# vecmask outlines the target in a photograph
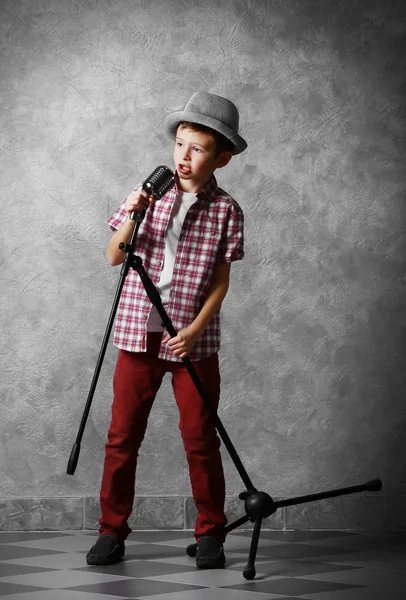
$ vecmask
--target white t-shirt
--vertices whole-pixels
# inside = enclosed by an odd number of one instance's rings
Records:
[[[179,192],[173,205],[171,214],[166,233],[164,262],[159,282],[156,286],[161,298],[163,306],[166,310],[169,301],[170,288],[178,243],[184,220],[188,211],[191,206],[197,200],[197,193]],[[147,327],[147,331],[163,331],[162,320],[154,305],[152,307]]]

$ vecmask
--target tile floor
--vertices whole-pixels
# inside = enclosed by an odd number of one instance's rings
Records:
[[[249,531],[237,530],[228,536],[225,547],[227,561],[225,570],[200,571],[196,569],[194,560],[186,555],[185,547],[194,541],[191,531],[135,531],[126,542],[126,557],[121,563],[108,567],[88,567],[85,561],[85,555],[97,536],[97,532],[53,533],[40,532],[0,533],[0,597],[4,600],[270,600],[286,598],[293,600],[406,600],[406,532],[359,533],[332,531],[262,531],[256,564],[257,575],[254,581],[245,581],[242,572],[247,561],[251,535]]]

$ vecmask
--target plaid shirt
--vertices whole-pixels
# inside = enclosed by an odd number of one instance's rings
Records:
[[[170,291],[169,303],[166,310],[176,331],[189,326],[199,313],[206,299],[216,263],[229,263],[243,258],[243,213],[237,202],[217,186],[214,175],[197,196],[197,200],[187,212],[179,238]],[[124,284],[117,312],[113,344],[119,348],[133,352],[146,352],[147,324],[152,306],[138,273],[130,268]],[[146,271],[154,285],[158,285],[165,254],[165,235],[178,189],[176,185],[161,199],[149,207],[137,235],[135,253],[141,257]],[[220,349],[220,311],[217,311],[188,356],[193,361],[204,359]],[[120,208],[106,222],[113,231],[119,229],[127,217],[124,201]],[[162,344],[159,355],[160,359],[182,362],[166,344]],[[141,183],[134,190],[142,189]]]

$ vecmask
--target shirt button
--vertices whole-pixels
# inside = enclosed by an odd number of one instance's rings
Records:
[[[148,319],[148,314],[144,314],[144,319]]]

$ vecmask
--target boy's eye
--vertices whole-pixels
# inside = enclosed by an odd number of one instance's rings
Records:
[[[198,152],[202,152],[201,151],[199,148],[195,147],[194,150]]]

